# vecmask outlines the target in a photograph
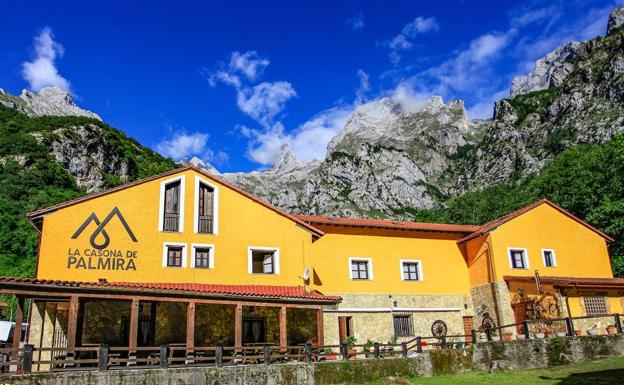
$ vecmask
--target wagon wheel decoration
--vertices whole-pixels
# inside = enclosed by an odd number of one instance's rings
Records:
[[[490,329],[494,329],[496,326],[494,320],[490,317],[488,316],[483,318],[482,325],[483,330]]]
[[[437,337],[441,337],[446,336],[447,332],[447,326],[445,322],[441,320],[437,320],[435,321],[434,321],[431,327],[432,336]]]

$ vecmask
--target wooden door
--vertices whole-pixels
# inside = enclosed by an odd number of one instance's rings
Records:
[[[515,323],[520,324],[516,326],[516,332],[521,334],[525,334],[524,328],[522,322],[528,319],[527,308],[527,302],[522,302],[520,303],[512,304],[512,308],[514,312]]]

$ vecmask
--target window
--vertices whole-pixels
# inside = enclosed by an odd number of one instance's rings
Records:
[[[186,267],[186,244],[182,243],[165,243],[163,246],[163,266],[168,267]]]
[[[372,261],[368,258],[350,258],[350,278],[354,280],[372,280]]]
[[[510,263],[510,267],[517,269],[529,269],[528,261],[526,255],[526,249],[519,249],[509,248]]]
[[[214,268],[214,258],[213,254],[214,250],[214,246],[206,244],[193,244],[192,247],[193,251],[193,255],[191,263],[191,268],[206,268],[210,269]]]
[[[159,217],[159,231],[176,232],[183,232],[184,214],[184,195],[185,177],[180,177],[161,182]]]
[[[279,274],[279,250],[275,248],[267,248],[253,247],[248,249],[248,272],[252,274]]]
[[[542,249],[543,262],[545,267],[554,267],[556,266],[556,262],[554,250],[550,249]]]
[[[586,296],[582,297],[586,315],[589,316],[597,316],[604,315],[608,314],[607,304],[606,301],[606,297],[600,296]]]
[[[218,234],[218,190],[217,186],[211,184],[197,175],[195,178],[195,184],[196,188],[194,197],[195,201],[194,210],[194,232],[201,234]]]
[[[393,317],[394,333],[395,337],[409,337],[414,336],[414,332],[412,315],[408,314],[406,315],[394,315]]]
[[[405,281],[418,281],[422,280],[421,262],[418,260],[401,260],[401,279]]]

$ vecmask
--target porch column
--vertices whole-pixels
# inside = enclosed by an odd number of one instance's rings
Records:
[[[190,301],[187,305],[187,311],[186,334],[186,350],[188,354],[194,351],[195,321],[195,303]]]
[[[279,318],[279,341],[280,349],[285,349],[287,345],[287,319],[286,306],[282,306],[280,307]]]
[[[133,299],[131,303],[130,314],[129,333],[128,348],[129,354],[136,353],[137,348],[138,330],[138,323],[139,303],[139,299]]]
[[[19,353],[22,325],[23,321],[24,301],[24,297],[17,297],[17,303],[15,317],[15,327],[13,336],[12,347],[13,350],[12,355],[13,355],[12,359],[17,360]]]
[[[235,307],[235,312],[234,316],[235,320],[234,326],[235,342],[235,347],[239,348],[242,347],[242,317],[243,313],[242,304],[237,304]]]
[[[316,310],[316,315],[317,337],[317,341],[319,345],[323,346],[324,344],[324,330],[323,315],[323,311],[322,307],[321,307]]]
[[[76,346],[77,324],[78,315],[79,311],[79,297],[76,295],[72,295],[70,299],[68,314],[67,339],[67,354],[73,354]]]

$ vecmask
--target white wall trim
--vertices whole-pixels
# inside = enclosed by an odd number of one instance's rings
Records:
[[[164,204],[165,194],[165,187],[166,185],[179,180],[180,182],[180,207],[179,224],[178,228],[180,233],[184,232],[184,225],[185,191],[185,175],[181,175],[173,178],[162,181],[160,185],[159,207],[158,218],[158,231],[163,231]]]
[[[400,262],[400,276],[402,281],[413,282],[417,282],[424,281],[424,277],[422,269],[422,261],[417,259],[401,259]],[[417,263],[417,267],[418,280],[406,280],[404,279],[403,268],[403,264],[405,263]]]
[[[541,252],[543,265],[545,267],[557,267],[557,265],[556,254],[554,249],[550,249],[544,248],[540,250],[542,251]],[[546,251],[550,251],[552,254],[552,260],[553,264],[552,266],[548,266],[546,265],[545,256],[544,252]]]
[[[323,312],[334,313],[387,313],[414,312],[460,312],[462,309],[458,308],[402,308],[385,307],[381,308],[348,308],[328,309],[324,309]]]
[[[209,264],[208,269],[214,269],[215,249],[214,244],[192,243],[191,246],[191,254],[190,256],[191,268],[195,268],[195,259],[196,261],[195,254],[195,250],[198,248],[206,248],[210,250],[209,253]],[[201,268],[204,269],[206,268]]]
[[[253,273],[252,250],[265,251],[274,251],[274,270],[273,274],[266,274],[262,273],[264,275],[280,275],[280,249],[276,247],[256,246],[250,246],[247,248],[248,258],[248,273],[256,275],[260,273]]]
[[[163,254],[162,263],[163,267],[170,268],[179,268],[177,267],[173,267],[167,266],[167,250],[168,246],[180,246],[183,248],[182,251],[182,264],[181,268],[186,268],[187,266],[187,258],[188,260],[187,251],[187,244],[185,243],[169,242],[163,242]]]
[[[371,258],[363,257],[349,257],[348,267],[349,271],[349,276],[351,280],[360,281],[365,281],[367,280],[358,279],[354,279],[353,276],[352,266],[352,262],[356,261],[364,261],[368,262],[367,266],[368,270],[368,280],[373,280],[373,262]]]
[[[213,232],[210,234],[218,235],[219,211],[219,190],[218,186],[197,175],[195,177],[194,202],[194,210],[193,229],[194,233],[198,233],[198,220],[199,212],[198,214],[199,204],[199,192],[200,182],[212,188],[214,192],[213,195]]]
[[[530,269],[530,265],[528,252],[527,248],[517,247],[508,247],[508,253],[507,253],[509,265],[511,269],[522,270],[521,268],[514,268],[513,266],[511,252],[513,250],[519,250],[524,252],[524,256],[525,266],[524,270],[526,270]]]

